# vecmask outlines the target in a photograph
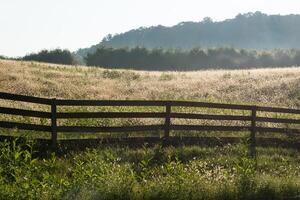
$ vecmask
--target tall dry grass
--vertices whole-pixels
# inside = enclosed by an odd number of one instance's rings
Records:
[[[120,70],[106,70],[101,68],[78,66],[71,66],[31,62],[0,60],[0,91],[21,94],[48,97],[79,99],[153,99],[187,100],[221,102],[252,103],[264,105],[295,107],[300,107],[300,67],[265,69],[237,70],[211,70],[187,72],[155,72]]]

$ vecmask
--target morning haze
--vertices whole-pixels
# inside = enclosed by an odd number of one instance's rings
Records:
[[[187,0],[189,1],[171,0],[161,1],[157,0],[151,1],[141,1],[135,0],[119,1],[115,0],[109,1],[85,0],[87,1],[61,0],[44,1],[32,0],[23,1],[13,0],[4,0],[0,2],[0,21],[1,25],[0,38],[0,55],[13,56],[13,57],[20,56],[43,49],[66,48],[72,51],[99,43],[106,34],[114,34],[124,32],[141,27],[147,27],[159,25],[172,26],[184,21],[191,21],[198,22],[207,17],[211,17],[213,21],[221,21],[226,19],[233,18],[240,13],[244,13],[260,11],[267,14],[279,14],[283,15],[300,13],[299,1],[295,0],[279,1],[262,1],[258,0],[248,1],[233,0],[229,1],[216,1],[218,0],[207,1]]]

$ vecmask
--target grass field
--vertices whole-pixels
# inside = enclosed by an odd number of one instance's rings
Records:
[[[68,66],[48,64],[42,64],[34,62],[27,62],[0,60],[0,75],[1,73],[0,85],[1,91],[35,96],[80,99],[155,99],[159,100],[163,99],[184,100],[205,101],[222,102],[257,103],[263,105],[283,106],[292,107],[300,107],[300,67],[288,68],[241,70],[219,70],[187,72],[153,72],[139,71],[117,70],[106,70],[94,67],[72,66]]]
[[[61,155],[49,154],[40,157],[29,141],[20,144],[5,142],[1,142],[0,147],[0,199],[300,199],[300,150],[285,148],[257,148],[257,159],[249,159],[246,144],[232,145],[221,147],[190,146],[172,147],[163,147],[159,145],[152,147],[135,148],[112,146],[104,146],[79,152],[65,152]],[[78,66],[67,66],[27,62],[0,60],[0,91],[36,96],[75,99],[166,99],[251,104],[300,108],[300,68],[257,69],[249,70],[219,70],[188,72],[157,72],[114,70],[108,70]],[[116,120],[103,119],[99,120],[88,120],[58,121],[61,125],[101,125],[148,124],[161,122],[150,119]],[[48,107],[31,104],[19,104],[9,101],[0,101],[0,106],[16,107],[30,109],[49,110]],[[191,132],[187,133],[170,133],[177,134],[224,136],[239,136],[246,138],[249,133],[228,133]],[[10,117],[1,114],[0,120],[20,121],[41,124],[49,124],[50,122],[32,118]],[[221,110],[193,109],[189,112],[223,114],[248,114]],[[108,111],[112,108],[88,108],[63,107],[59,110],[82,111]],[[129,111],[157,111],[161,108],[140,108],[128,107]],[[1,130],[1,134],[12,135],[18,131]],[[268,133],[267,137],[285,137],[287,136]],[[191,121],[187,123],[217,123],[204,121]],[[114,111],[125,111],[121,106]],[[187,112],[178,107],[178,112]],[[260,115],[270,115],[270,113],[260,113]],[[34,135],[30,132],[25,133],[29,135]],[[68,137],[62,134],[61,138]]]
[[[257,69],[249,70],[220,70],[185,72],[155,72],[120,70],[107,70],[94,67],[72,66],[56,65],[43,63],[0,60],[0,71],[1,75],[0,84],[1,91],[36,96],[75,99],[130,99],[163,100],[186,100],[212,102],[248,104],[254,104],[266,106],[280,106],[294,108],[300,108],[300,68]],[[162,120],[156,119],[118,119],[83,120],[79,119],[77,120],[61,120],[57,123],[61,125],[88,125],[92,126],[101,125],[125,125],[158,124],[162,123]],[[74,112],[85,111],[154,111],[161,112],[164,108],[130,107],[126,108],[122,107],[117,108],[101,107],[87,107],[83,108],[73,107],[60,107],[58,111],[70,111]],[[248,113],[229,110],[213,109],[187,109],[177,108],[176,112],[188,112],[214,114],[228,114],[247,115]],[[22,108],[49,111],[49,107],[32,104],[7,101],[0,101],[0,105]],[[46,125],[50,124],[50,120],[38,120],[34,118],[28,118],[14,117],[2,115],[1,117],[11,121],[21,121]],[[200,120],[174,120],[173,122],[177,124],[216,124],[219,122],[214,121]],[[247,125],[247,123],[224,121],[225,125]],[[296,118],[299,116],[287,115],[283,114],[275,117],[285,117]],[[272,113],[260,113],[261,116],[272,116]],[[59,134],[63,138],[71,135]],[[274,124],[266,123],[267,126],[274,126]],[[285,124],[281,124],[280,127],[285,127]],[[46,135],[38,133],[39,136]]]

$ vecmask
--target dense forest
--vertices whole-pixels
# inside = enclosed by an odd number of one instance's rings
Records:
[[[115,49],[102,46],[93,53],[89,53],[84,59],[84,64],[91,66],[98,66],[106,68],[119,68],[145,70],[158,70],[162,71],[167,70],[176,70],[180,71],[208,69],[241,69],[252,68],[273,67],[296,66],[300,66],[300,50],[293,49],[285,50],[281,49],[267,50],[253,50],[230,48],[210,48],[206,49],[198,48],[194,48],[190,50],[174,49],[164,49],[160,48],[154,49],[148,49],[140,47],[130,48],[121,48]],[[43,50],[38,53],[34,53],[20,58],[21,60],[53,63],[60,64],[68,64],[72,65],[76,64],[80,64],[76,55],[67,50],[56,49],[54,50]],[[0,59],[5,59],[5,57],[0,57]]]
[[[270,67],[289,66],[300,65],[300,50],[283,50],[261,51],[240,49],[228,48],[218,48],[204,49],[196,48],[189,50],[169,49],[171,50],[155,49],[149,50],[149,49],[137,47],[132,49],[126,48],[115,49],[102,47],[92,54],[88,54],[85,59],[88,66],[99,66],[109,68],[125,68],[147,70],[197,70],[202,69],[231,68],[247,68]]]
[[[150,49],[157,48],[162,48],[167,49],[178,48],[188,50],[198,47],[205,48],[232,47],[236,48],[257,49],[268,49],[281,48],[285,49],[296,48],[300,48],[300,42],[299,38],[300,32],[300,15],[288,15],[284,16],[278,15],[267,15],[260,12],[254,12],[256,13],[238,14],[235,18],[217,22],[212,21],[209,17],[199,22],[183,22],[171,27],[160,26],[155,26],[146,28],[144,27],[119,34],[106,36],[100,43],[89,48],[77,50],[77,55],[84,57],[89,53],[94,53],[96,49],[102,46],[117,48],[124,48],[126,47],[133,48],[137,46]]]
[[[43,50],[38,53],[33,53],[25,56],[21,59],[28,61],[33,61],[46,62],[60,64],[76,64],[75,58],[74,57],[70,51],[68,50],[54,49],[56,50]]]

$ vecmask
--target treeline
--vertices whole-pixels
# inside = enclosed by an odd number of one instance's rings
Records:
[[[22,60],[31,61],[45,62],[59,64],[68,64],[73,65],[71,64],[76,64],[76,61],[74,57],[70,51],[69,50],[55,49],[53,50],[43,50],[38,53],[34,53],[27,55],[22,58]]]
[[[97,49],[95,53],[89,54],[85,57],[86,64],[89,66],[99,66],[107,68],[125,68],[147,70],[193,70],[217,68],[245,68],[268,67],[276,67],[300,65],[300,50],[283,50],[261,51],[240,49],[228,48],[219,48],[205,49],[195,48],[189,51],[185,51],[176,49],[170,50],[156,49],[150,50],[138,47],[130,49],[126,48],[117,49],[101,47]]]
[[[119,34],[112,35],[110,34],[103,38],[101,42],[88,48],[80,49],[76,53],[84,58],[89,53],[94,53],[96,49],[102,46],[117,48],[126,48],[124,47],[134,48],[137,46],[144,47],[148,49],[161,48],[167,49],[178,48],[188,50],[200,46],[203,48],[211,48],[228,46],[232,46],[236,48],[247,49],[275,49],[279,48],[290,49],[294,48],[299,49],[300,45],[299,34],[300,36],[300,15],[269,15],[260,12],[239,14],[234,18],[215,22],[210,18],[205,18],[199,22],[183,22],[171,27],[161,26],[143,27]]]

